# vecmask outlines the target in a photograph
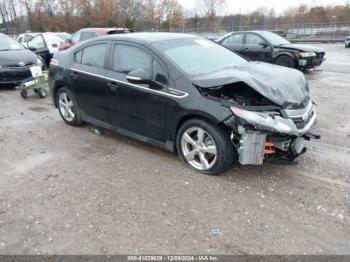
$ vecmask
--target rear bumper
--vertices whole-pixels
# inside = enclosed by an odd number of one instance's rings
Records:
[[[31,78],[32,76],[30,71],[30,67],[28,66],[29,67],[17,68],[0,68],[0,84],[18,84],[26,80]]]

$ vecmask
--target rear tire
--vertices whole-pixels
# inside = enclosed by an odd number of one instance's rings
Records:
[[[193,119],[182,124],[177,133],[176,144],[178,155],[187,165],[196,171],[206,175],[218,175],[224,172],[231,167],[234,159],[234,148],[231,142],[229,132],[221,129],[217,126],[211,124],[205,120],[197,119]]]
[[[67,124],[75,126],[79,126],[82,123],[80,113],[77,102],[72,93],[68,88],[64,87],[63,87],[58,90],[58,91],[55,98],[57,107],[62,118]]]
[[[274,63],[277,65],[278,65],[291,68],[296,68],[296,63],[294,59],[290,57],[285,55],[280,55],[282,56],[277,57]]]

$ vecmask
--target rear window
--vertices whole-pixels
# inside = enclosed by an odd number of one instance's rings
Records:
[[[93,32],[82,32],[81,34],[80,41],[84,41],[92,38],[97,37],[97,33]]]

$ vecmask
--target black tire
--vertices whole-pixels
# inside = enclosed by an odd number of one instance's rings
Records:
[[[45,89],[43,88],[41,88],[37,90],[37,92],[40,98],[46,98],[47,97],[47,93]]]
[[[27,99],[28,95],[27,90],[26,89],[22,89],[20,93],[20,95],[23,97],[21,98]]]
[[[232,143],[230,139],[230,133],[226,130],[224,130],[212,124],[207,121],[200,119],[191,119],[182,124],[177,133],[176,142],[177,151],[180,158],[185,163],[190,167],[196,171],[206,175],[219,175],[229,169],[232,165],[235,156],[236,156],[234,148]],[[211,136],[215,143],[216,149],[216,158],[215,162],[211,168],[207,170],[203,170],[196,168],[189,163],[186,159],[183,152],[182,147],[182,138],[185,132],[193,128],[200,128],[202,129]]]
[[[58,108],[58,110],[62,118],[66,123],[70,125],[77,126],[81,125],[82,123],[81,117],[78,105],[74,96],[71,91],[67,88],[65,87],[61,87],[57,92],[56,97],[55,95],[56,104]],[[61,110],[60,105],[59,99],[62,94],[65,94],[71,99],[69,100],[73,102],[73,106],[72,108],[74,113],[74,117],[71,119],[66,119],[68,118],[64,116]]]
[[[282,55],[276,58],[274,63],[277,65],[278,65],[291,68],[296,68],[296,63],[294,59],[286,55]]]

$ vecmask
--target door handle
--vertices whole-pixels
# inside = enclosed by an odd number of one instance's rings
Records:
[[[119,88],[119,84],[115,82],[109,82],[108,85],[110,88],[110,90],[115,91]]]
[[[73,79],[75,80],[79,78],[79,74],[76,72],[71,72],[70,74]]]

